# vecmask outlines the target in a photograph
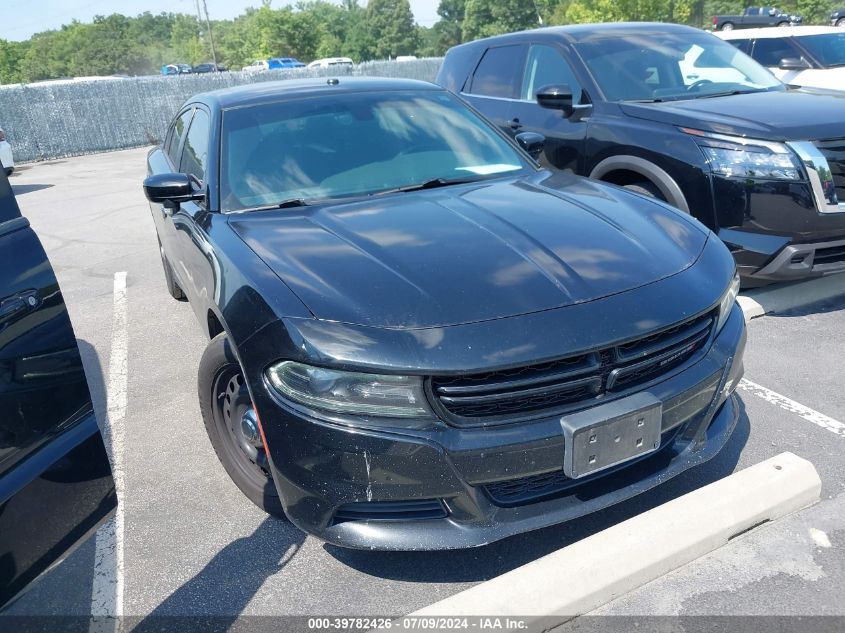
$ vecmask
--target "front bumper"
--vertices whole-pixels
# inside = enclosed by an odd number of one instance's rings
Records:
[[[818,212],[814,195],[809,183],[795,183],[730,179],[717,177],[713,183],[719,237],[729,247],[734,257],[745,288],[777,282],[812,278],[845,271],[845,212]]]
[[[722,332],[690,366],[648,389],[664,403],[664,425],[660,450],[633,462],[575,481],[560,476],[566,447],[559,417],[491,428],[460,429],[446,426],[436,431],[382,431],[355,429],[318,420],[275,406],[270,416],[266,408],[260,412],[265,430],[271,429],[268,439],[273,475],[287,515],[296,526],[329,542],[345,547],[386,550],[426,550],[463,548],[483,545],[509,536],[571,520],[635,496],[716,455],[730,437],[739,415],[734,389],[742,375],[745,328],[741,312],[736,306]],[[366,516],[368,506],[383,512],[386,503],[427,500],[442,504],[443,517],[416,519],[412,511],[403,515],[401,509],[416,506],[395,504],[396,512],[381,520]],[[512,494],[524,483],[533,490],[533,495]],[[359,514],[352,519],[343,511],[352,504]]]

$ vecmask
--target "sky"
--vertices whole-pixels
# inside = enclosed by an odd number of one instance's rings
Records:
[[[0,22],[0,39],[27,40],[33,33],[58,28],[74,19],[83,22],[90,22],[95,15],[117,13],[133,16],[148,11],[155,14],[163,12],[177,12],[195,14],[195,0],[100,0],[2,0],[2,18]],[[260,6],[260,0],[206,0],[211,19],[230,19],[242,13],[245,8],[252,6]],[[432,26],[438,19],[436,10],[440,0],[409,0],[416,22],[423,26]],[[295,0],[273,0],[273,7],[278,8],[295,3]],[[366,5],[366,0],[360,0],[360,5]]]

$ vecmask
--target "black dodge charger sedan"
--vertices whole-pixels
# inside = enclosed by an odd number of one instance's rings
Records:
[[[168,290],[175,298],[188,299],[210,341],[199,366],[199,398],[207,432],[225,469],[244,493],[259,506],[334,544],[360,548],[407,550],[469,547],[574,518],[635,495],[715,455],[731,435],[739,414],[733,391],[741,376],[746,330],[735,300],[738,284],[734,262],[725,246],[697,221],[665,204],[611,186],[541,169],[530,156],[542,150],[542,137],[532,133],[511,141],[446,90],[420,81],[339,79],[265,83],[198,95],[180,109],[162,146],[151,151],[144,188],[154,215]]]
[[[787,87],[751,58],[710,33],[676,24],[616,23],[551,27],[483,39],[449,49],[436,81],[466,100],[509,135],[533,131],[547,137],[542,164],[626,187],[668,202],[688,212],[714,231],[732,250],[746,286],[845,272],[845,93],[814,94]]]

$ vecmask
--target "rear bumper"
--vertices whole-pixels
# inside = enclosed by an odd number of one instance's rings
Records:
[[[738,406],[732,392],[741,377],[745,338],[744,319],[736,307],[723,330],[705,353],[690,366],[648,389],[664,403],[664,424],[660,451],[582,480],[568,480],[561,475],[566,447],[559,417],[487,429],[447,429],[416,433],[361,430],[330,424],[276,408],[273,428],[284,429],[284,436],[268,437],[274,478],[288,518],[301,529],[334,544],[350,548],[390,550],[426,550],[463,548],[483,545],[502,538],[571,520],[633,497],[716,455],[729,439],[738,419]],[[422,519],[401,511],[410,507],[397,502],[420,501],[443,505],[441,514]],[[368,504],[377,504],[380,512],[390,502],[396,503],[397,513],[379,520],[366,515]],[[261,411],[265,429],[270,428],[269,410]],[[350,503],[361,513],[350,519]]]

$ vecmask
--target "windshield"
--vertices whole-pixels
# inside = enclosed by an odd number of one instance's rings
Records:
[[[803,36],[796,37],[796,40],[815,58],[821,63],[821,65],[828,68],[845,66],[845,32]]]
[[[609,101],[658,101],[701,98],[727,94],[772,90],[782,90],[786,87],[766,69],[731,45],[708,33],[684,31],[675,33],[653,32],[603,34],[588,38],[578,44],[577,50]]]
[[[472,180],[530,169],[529,165],[509,143],[455,98],[443,91],[392,91],[376,93],[342,93],[226,110],[223,117],[220,191],[223,211],[234,211],[277,204],[294,199],[306,200],[359,196],[418,185],[434,180]]]

